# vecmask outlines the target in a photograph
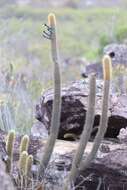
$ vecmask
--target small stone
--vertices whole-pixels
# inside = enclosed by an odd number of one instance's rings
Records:
[[[99,149],[102,153],[106,153],[110,152],[110,149],[108,145],[101,144],[99,148]]]

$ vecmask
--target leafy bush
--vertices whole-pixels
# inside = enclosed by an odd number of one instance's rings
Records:
[[[111,40],[108,35],[104,34],[103,33],[100,37],[99,42],[100,45],[98,53],[100,54],[98,55],[102,55],[103,51],[103,49],[107,44],[111,43]]]
[[[116,38],[118,42],[123,42],[126,38],[127,40],[127,26],[122,26],[121,28],[121,26],[117,29],[116,34]]]

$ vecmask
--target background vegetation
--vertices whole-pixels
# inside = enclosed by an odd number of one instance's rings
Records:
[[[52,85],[52,63],[50,59],[50,48],[49,41],[43,38],[42,33],[44,29],[43,24],[47,22],[47,16],[49,12],[53,12],[56,14],[58,23],[58,31],[61,61],[61,67],[63,83],[81,78],[80,75],[80,65],[72,64],[68,64],[67,60],[71,58],[84,58],[90,62],[100,60],[103,51],[103,47],[107,44],[113,42],[122,42],[127,43],[127,23],[126,25],[127,14],[126,10],[127,4],[126,0],[115,3],[116,1],[104,1],[88,1],[70,0],[60,1],[48,1],[46,3],[42,0],[21,1],[17,0],[2,0],[0,3],[0,66],[1,74],[0,95],[1,119],[0,119],[2,128],[12,127],[16,126],[19,131],[25,133],[32,126],[33,120],[33,110],[35,103],[40,96],[41,92]]]

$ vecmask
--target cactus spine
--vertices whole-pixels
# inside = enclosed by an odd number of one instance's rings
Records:
[[[88,101],[88,109],[86,117],[86,121],[84,127],[83,133],[82,133],[79,145],[75,155],[72,163],[72,167],[68,178],[65,182],[64,187],[65,190],[70,189],[69,186],[74,181],[75,181],[76,176],[78,175],[78,171],[81,160],[88,141],[89,140],[93,125],[94,121],[95,108],[95,104],[96,88],[96,79],[94,74],[93,73],[90,77],[90,89]]]
[[[13,155],[13,151],[15,136],[15,132],[14,131],[10,131],[8,134],[6,141],[6,149],[8,157],[6,165],[6,170],[9,174],[11,171],[12,165]]]
[[[29,154],[25,151],[23,151],[20,156],[19,161],[19,168],[20,174],[24,176],[25,175],[26,163],[28,155]]]
[[[33,162],[33,157],[34,156],[30,155],[27,157],[25,169],[25,176],[29,176],[31,171],[31,169]]]
[[[24,135],[21,140],[20,149],[20,154],[24,151],[26,151],[27,152],[29,144],[29,136],[28,135]]]
[[[94,143],[91,151],[87,158],[86,157],[85,161],[80,164],[80,168],[81,170],[87,168],[91,161],[95,156],[96,154],[102,139],[103,139],[105,133],[107,128],[108,118],[108,106],[109,96],[110,84],[112,72],[111,58],[107,55],[105,57],[104,55],[103,62],[103,67],[104,83],[103,92],[102,109],[102,114],[101,116],[99,129],[94,141]]]
[[[39,174],[40,179],[42,179],[45,170],[47,166],[51,156],[56,139],[58,135],[59,128],[60,122],[61,102],[61,81],[59,65],[59,59],[58,48],[56,30],[56,19],[54,14],[49,14],[48,19],[49,25],[51,28],[51,45],[52,59],[54,63],[54,96],[53,107],[51,123],[50,131],[50,135],[45,147],[44,153],[40,163],[40,167]]]

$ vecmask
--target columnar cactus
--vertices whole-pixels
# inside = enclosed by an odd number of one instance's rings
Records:
[[[90,164],[91,160],[93,160],[96,154],[102,140],[107,129],[108,119],[108,111],[109,95],[110,85],[112,73],[112,68],[111,59],[107,54],[105,57],[104,55],[103,62],[103,67],[104,83],[103,92],[102,109],[102,113],[100,121],[100,124],[97,135],[96,135],[92,149],[90,153],[86,159],[85,160],[85,161],[80,164],[80,166],[81,170],[86,168]]]
[[[75,179],[78,173],[78,169],[83,156],[84,150],[86,147],[88,140],[89,140],[93,125],[94,121],[95,107],[96,88],[96,78],[94,74],[93,73],[90,77],[90,89],[88,101],[88,110],[86,116],[86,121],[84,127],[83,133],[82,133],[79,145],[73,160],[72,167],[68,178],[65,182],[65,189],[69,189],[68,188],[67,186],[72,182],[76,180]]]
[[[68,179],[65,181],[64,186],[64,190],[68,190],[71,188],[71,184],[74,183],[77,176],[79,170],[80,171],[86,169],[94,158],[96,154],[102,139],[105,133],[107,128],[108,116],[108,108],[109,92],[110,88],[111,72],[112,68],[111,64],[111,60],[109,56],[104,56],[103,60],[103,64],[104,82],[103,100],[102,103],[102,112],[99,129],[94,141],[94,143],[92,149],[90,153],[86,158],[85,161],[82,161],[82,156],[85,148],[90,136],[91,130],[93,124],[94,114],[94,106],[93,109],[90,100],[92,101],[91,97],[92,99],[93,97],[93,103],[96,103],[94,102],[95,90],[95,82],[93,82],[93,93],[92,91],[92,88],[90,88],[93,95],[93,96],[89,97],[89,103],[86,121],[85,127],[82,134],[78,150],[77,150],[72,164],[72,168],[69,175]],[[88,115],[91,113],[93,115]],[[92,80],[94,79],[95,81],[94,77]]]
[[[29,136],[28,135],[24,135],[21,140],[20,147],[20,154],[24,151],[26,151],[27,152],[29,144]]]
[[[6,141],[6,149],[8,157],[6,164],[6,170],[9,174],[11,172],[12,166],[13,155],[13,151],[15,136],[15,132],[14,131],[10,131],[8,134]]]
[[[45,170],[47,166],[51,156],[56,139],[58,135],[59,128],[60,122],[61,102],[61,81],[59,65],[59,59],[58,48],[56,30],[56,19],[54,14],[49,14],[48,18],[48,22],[51,34],[50,32],[50,35],[51,45],[52,59],[54,63],[54,96],[53,107],[51,123],[50,131],[50,135],[47,143],[45,147],[44,153],[40,163],[40,168],[39,175],[41,179],[42,179]]]

